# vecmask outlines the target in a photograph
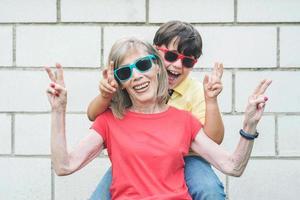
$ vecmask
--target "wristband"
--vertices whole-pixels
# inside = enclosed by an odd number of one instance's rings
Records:
[[[244,132],[242,128],[239,133],[240,133],[241,136],[248,140],[253,140],[258,137],[259,134],[256,130],[256,133],[254,135],[247,133],[245,131]]]

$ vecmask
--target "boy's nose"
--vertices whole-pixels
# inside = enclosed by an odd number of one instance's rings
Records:
[[[173,66],[177,68],[182,68],[182,63],[181,59],[177,59],[176,61],[172,63]]]

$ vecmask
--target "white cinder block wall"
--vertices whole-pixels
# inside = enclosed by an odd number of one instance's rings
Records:
[[[126,0],[87,0],[0,0],[0,178],[0,200],[60,200],[87,199],[110,164],[106,154],[102,155],[78,173],[65,177],[57,177],[51,167],[50,154],[50,117],[49,106],[45,93],[48,81],[42,66],[53,66],[57,61],[65,67],[65,78],[69,96],[67,120],[68,143],[70,147],[86,134],[90,124],[85,113],[88,103],[98,92],[98,83],[101,76],[100,67],[104,66],[111,45],[118,38],[131,35],[140,36],[151,42],[155,32],[161,23],[177,19],[193,23],[202,35],[204,45],[203,50],[204,54],[195,68],[192,76],[202,81],[204,74],[210,71],[214,61],[222,61],[226,67],[223,79],[224,89],[219,99],[226,130],[223,145],[227,150],[233,150],[239,136],[238,131],[241,127],[242,115],[248,95],[262,78],[272,78],[273,83],[268,92],[269,100],[265,114],[259,126],[260,136],[255,145],[251,159],[243,176],[239,178],[228,177],[218,173],[225,186],[228,199],[233,200],[297,200],[300,189],[300,57],[300,1],[296,0],[184,0]]]

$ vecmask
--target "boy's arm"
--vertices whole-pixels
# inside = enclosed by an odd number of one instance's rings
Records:
[[[114,65],[111,61],[109,65],[106,70],[105,68],[102,73],[103,77],[103,78],[100,82],[99,86],[100,94],[91,101],[88,107],[87,112],[87,113],[89,120],[94,121],[98,115],[104,112],[109,106],[114,94],[118,88],[118,84],[116,80],[114,79],[114,75],[113,71],[114,69]]]
[[[224,127],[221,115],[218,104],[217,97],[222,90],[222,85],[221,80],[223,72],[223,64],[215,63],[214,69],[213,69],[212,73],[208,76],[206,75],[203,82],[205,98],[206,105],[205,120],[204,127],[204,131],[207,135],[209,137],[215,142],[220,145],[223,140],[224,134]]]
[[[102,113],[109,107],[111,100],[111,98],[102,96],[102,94],[100,94],[96,97],[90,102],[87,110],[87,114],[90,121],[94,121],[98,115]]]
[[[223,140],[224,134],[224,127],[221,115],[218,104],[217,99],[214,99],[210,100],[206,100],[206,109],[205,116],[204,131],[207,135],[210,138],[215,142],[218,144],[221,144]]]

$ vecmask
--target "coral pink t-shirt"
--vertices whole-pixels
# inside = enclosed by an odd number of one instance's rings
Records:
[[[112,163],[112,180],[111,191],[112,199],[119,200],[191,200],[184,178],[184,162],[183,157],[188,154],[190,146],[196,135],[202,127],[199,121],[188,112],[169,107],[165,112],[154,114],[144,114],[127,111],[123,119],[116,119],[113,115],[110,109],[109,109],[98,117],[93,124],[92,128],[101,135],[107,148],[110,159]]]

